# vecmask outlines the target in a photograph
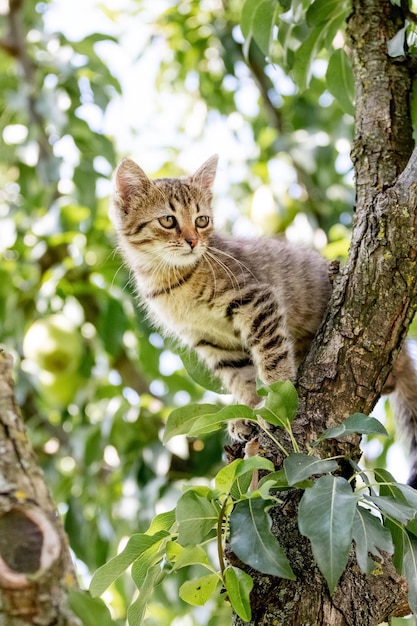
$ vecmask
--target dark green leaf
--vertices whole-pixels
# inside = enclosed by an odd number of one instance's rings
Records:
[[[254,498],[238,502],[230,515],[230,544],[233,551],[243,562],[264,573],[293,580],[294,576],[286,556],[278,542],[271,532],[271,519],[267,512],[267,506],[262,498]]]
[[[396,482],[392,475],[386,470],[382,468],[375,468],[373,471],[376,479],[380,486],[380,495],[383,496],[387,495],[392,497],[396,500],[412,507],[417,511],[417,491],[408,485]]]
[[[324,439],[339,438],[353,434],[377,434],[387,436],[389,436],[385,428],[376,418],[359,413],[351,414],[341,425],[328,429],[319,437],[318,442]]]
[[[364,573],[369,574],[376,568],[376,562],[369,558],[368,553],[380,558],[380,552],[383,551],[393,555],[394,547],[390,531],[382,525],[381,521],[367,510],[362,507],[358,506],[355,513],[353,528],[353,538],[355,542],[357,562],[360,568]]]
[[[333,592],[341,575],[345,568],[351,547],[353,523],[357,500],[356,496],[352,491],[350,484],[344,478],[329,476],[320,477],[313,487],[305,491],[301,500],[299,508],[299,526],[301,534],[306,536],[311,540],[313,554],[320,570],[326,579],[331,594]]]
[[[334,471],[339,468],[336,460],[320,459],[300,453],[291,453],[284,461],[284,469],[290,486],[300,482],[314,474],[320,474]]]
[[[415,514],[415,509],[405,504],[404,504],[389,496],[378,496],[368,495],[363,497],[364,499],[373,503],[378,507],[383,514],[395,519],[402,524],[405,524],[414,518]]]
[[[411,536],[404,530],[405,544],[405,552],[403,562],[403,575],[406,577],[408,585],[408,599],[409,605],[413,613],[417,615],[417,541],[415,537]]]

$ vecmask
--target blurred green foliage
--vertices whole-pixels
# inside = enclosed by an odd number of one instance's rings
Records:
[[[0,157],[0,342],[16,359],[16,391],[28,431],[67,530],[83,584],[87,584],[91,573],[117,551],[120,542],[134,532],[144,532],[155,514],[175,505],[183,480],[210,479],[222,463],[224,433],[189,441],[180,439],[167,448],[160,443],[162,427],[172,408],[213,396],[192,380],[173,350],[148,323],[137,305],[130,278],[114,248],[114,236],[107,214],[110,177],[118,159],[117,137],[104,134],[108,106],[124,92],[100,53],[102,43],[122,41],[125,16],[139,25],[149,22],[151,0],[131,0],[123,10],[95,7],[113,24],[118,35],[96,32],[92,22],[90,35],[78,40],[67,37],[64,23],[60,32],[50,32],[44,24],[55,0],[34,3],[11,0],[0,25],[0,115],[2,135]],[[187,94],[187,105],[176,130],[177,144],[162,144],[160,173],[178,175],[182,138],[198,143],[202,134],[188,127],[193,108],[203,104],[205,129],[220,120],[226,131],[251,155],[241,172],[230,176],[226,190],[219,191],[219,201],[236,207],[224,222],[232,231],[238,216],[252,219],[263,233],[283,232],[319,246],[331,258],[346,256],[354,197],[349,151],[353,120],[326,89],[327,56],[324,51],[312,60],[308,87],[301,93],[292,78],[296,51],[312,32],[304,11],[312,3],[297,1],[299,16],[279,31],[272,59],[267,61],[253,40],[245,51],[239,25],[241,3],[237,0],[213,1],[162,2],[159,14],[153,14],[144,48],[159,66],[153,87],[157,92]],[[178,588],[172,580],[157,589],[146,624],[168,625],[190,610],[178,597]],[[224,625],[230,609],[211,605],[190,614],[184,624]],[[107,598],[116,617],[122,620],[133,583],[121,577]],[[291,3],[280,2],[282,10]]]

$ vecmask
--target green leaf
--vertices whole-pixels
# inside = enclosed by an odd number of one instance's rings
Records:
[[[394,547],[390,531],[382,525],[381,521],[367,510],[362,507],[357,506],[355,513],[353,528],[353,537],[355,544],[357,561],[360,568],[364,573],[369,574],[375,569],[376,565],[374,561],[368,557],[368,552],[377,557],[381,556],[380,552],[383,551],[393,555]]]
[[[249,419],[256,422],[256,415],[253,409],[245,405],[232,405],[230,406],[225,406],[217,412],[209,415],[204,415],[195,420],[188,432],[188,435],[195,437],[213,432],[220,429],[224,424],[224,422],[237,419]]]
[[[204,541],[212,529],[216,526],[218,519],[218,511],[214,504],[206,498],[197,494],[193,489],[190,489],[182,495],[177,504],[177,510],[176,514],[178,526],[178,540],[180,544],[184,546],[195,545]]]
[[[84,591],[69,590],[68,595],[68,601],[70,609],[81,619],[83,626],[97,626],[98,623],[101,626],[115,626],[115,623],[112,619],[109,610],[101,599],[92,597],[88,592]]]
[[[179,590],[179,594],[180,598],[189,604],[195,606],[203,606],[214,592],[219,582],[219,578],[217,574],[210,574],[184,583]]]
[[[392,538],[394,546],[394,554],[392,559],[394,565],[398,572],[402,571],[404,555],[405,553],[405,539],[404,535],[405,535],[403,527],[394,522],[387,518],[384,521],[384,526],[390,531]]]
[[[267,481],[274,480],[275,488],[279,489],[282,488],[287,489],[289,485],[284,469],[283,469],[273,472],[262,478],[259,482],[259,488]]]
[[[380,486],[380,490],[379,492],[381,496],[389,495],[398,501],[413,507],[417,512],[417,491],[408,485],[396,482],[392,475],[388,471],[383,468],[375,468],[373,471],[376,479]]]
[[[284,469],[290,486],[300,482],[314,474],[320,474],[334,471],[338,468],[338,464],[335,460],[325,459],[321,459],[300,453],[291,453],[284,461]]]
[[[348,482],[344,478],[327,475],[319,478],[312,488],[305,491],[300,502],[299,511],[299,527],[301,534],[308,537],[311,541],[313,554],[320,570],[327,581],[330,593],[333,592],[346,565],[351,547],[353,522],[357,499]]]
[[[196,353],[188,349],[176,346],[175,351],[180,357],[186,370],[192,379],[198,384],[204,388],[219,394],[225,393],[225,389],[220,379],[213,375],[212,371],[199,359]]]
[[[224,572],[224,582],[227,593],[233,609],[240,618],[247,622],[251,620],[251,616],[250,593],[253,587],[253,580],[251,576],[242,570],[232,566],[228,566]]]
[[[274,471],[274,466],[272,462],[262,457],[255,456],[244,459],[236,459],[231,463],[222,468],[217,474],[215,478],[215,485],[217,489],[225,494],[229,494],[231,492],[233,485],[237,478],[248,472],[252,472],[256,470],[266,470],[270,472]]]
[[[312,62],[326,43],[330,46],[332,41],[345,18],[347,11],[347,3],[337,0],[317,0],[310,8],[310,18],[309,23],[313,27],[307,38],[296,51],[293,69],[294,79],[301,91],[305,90],[309,85]],[[326,8],[330,5],[330,11]]]
[[[364,499],[375,504],[383,514],[395,519],[404,525],[409,521],[413,519],[416,513],[415,509],[403,503],[399,502],[395,499],[389,496],[381,496],[365,495]]]
[[[292,422],[296,415],[298,407],[298,396],[294,385],[289,381],[279,381],[268,386],[269,392],[265,402],[265,408],[272,413],[275,419],[275,425],[288,429],[290,423]],[[268,417],[264,416],[267,421],[271,421]],[[262,408],[258,413],[262,414]]]
[[[248,56],[250,44],[253,38],[264,55],[269,56],[272,44],[273,30],[280,7],[276,0],[246,0],[242,8],[240,24],[242,33],[245,39],[244,50],[244,57]]]
[[[414,537],[409,535],[406,531],[404,531],[405,539],[405,552],[403,562],[403,567],[402,574],[406,577],[408,585],[408,599],[409,605],[413,613],[417,615],[417,541]]]
[[[187,406],[181,407],[171,412],[167,420],[164,432],[163,443],[165,443],[175,436],[188,433],[194,423],[200,416],[204,416],[219,412],[221,407],[210,404],[192,404]]]
[[[146,555],[145,561],[152,560],[153,556],[158,552],[162,543],[171,535],[165,531],[161,531],[151,536],[144,534],[136,534],[131,537],[122,552],[118,555],[114,557],[95,572],[90,584],[90,593],[94,596],[99,596],[137,559],[143,555]]]
[[[376,418],[359,413],[356,413],[351,415],[341,424],[333,428],[329,428],[318,438],[318,442],[326,439],[335,438],[339,438],[353,434],[376,434],[385,436],[389,436],[385,428]]]
[[[275,25],[278,12],[279,6],[276,0],[261,0],[258,5],[253,18],[252,29],[254,39],[262,52],[266,56],[270,55],[273,37],[273,28]]]
[[[169,532],[174,524],[176,520],[176,516],[175,509],[171,509],[173,510],[156,515],[153,519],[148,529],[145,534],[148,535],[154,535],[158,532],[163,531]]]
[[[177,570],[191,565],[200,565],[205,566],[209,565],[208,557],[206,552],[201,547],[193,545],[189,547],[183,548],[176,560],[173,567],[173,570]]]
[[[322,42],[324,38],[324,32],[320,25],[317,27],[313,28],[307,39],[303,42],[296,52],[293,71],[294,80],[302,92],[306,89],[309,83],[311,67],[312,62],[317,55],[321,47]]]
[[[137,626],[143,623],[143,619],[145,614],[147,604],[154,589],[164,575],[159,564],[155,564],[147,569],[145,578],[140,580],[140,593],[136,600],[129,606],[127,613],[127,617],[129,626]],[[132,568],[132,577],[135,579],[135,574]],[[137,585],[139,581],[135,581]]]
[[[285,554],[278,542],[271,532],[271,519],[267,512],[265,501],[259,498],[254,498],[238,502],[229,517],[230,527],[230,545],[232,550],[243,562],[264,573],[293,580],[295,578]]]
[[[351,65],[349,58],[344,50],[341,48],[334,51],[329,62],[326,74],[327,87],[329,92],[336,98],[344,112],[354,116],[355,112],[354,103],[354,80]]]
[[[347,11],[348,2],[341,0],[315,0],[308,9],[306,15],[308,25],[313,26],[322,26],[324,25],[333,19],[338,17],[343,19]]]

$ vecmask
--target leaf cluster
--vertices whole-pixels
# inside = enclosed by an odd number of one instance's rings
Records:
[[[187,486],[174,509],[155,518],[146,533],[133,536],[123,551],[98,570],[91,581],[90,593],[98,597],[128,567],[132,565],[132,576],[139,590],[139,597],[128,610],[129,624],[140,624],[144,618],[147,603],[155,587],[166,577],[185,567],[198,566],[198,575],[183,583],[180,589],[180,598],[194,606],[204,605],[214,594],[225,591],[234,610],[244,622],[251,619],[250,592],[252,588],[251,569],[274,576],[294,580],[295,574],[285,552],[271,531],[270,508],[281,502],[280,492],[295,489],[303,490],[298,512],[298,531],[309,539],[316,564],[326,580],[330,594],[334,591],[354,549],[358,566],[364,574],[372,575],[388,555],[393,555],[396,568],[409,581],[409,603],[413,611],[417,612],[416,576],[417,532],[417,492],[409,486],[397,483],[387,471],[376,469],[372,484],[367,473],[352,463],[354,473],[349,481],[338,475],[340,458],[322,459],[316,456],[319,443],[325,439],[345,437],[354,433],[386,435],[384,427],[374,418],[354,413],[338,427],[326,430],[312,446],[309,454],[285,450],[284,468],[276,472],[271,461],[259,456],[237,459],[216,473],[212,486]],[[297,395],[292,383],[286,382],[261,387],[259,391],[265,399],[265,407],[257,410],[242,406],[219,407],[201,404],[175,410],[168,418],[165,433],[165,441],[178,434],[203,435],[212,432],[230,419],[243,418],[254,422],[278,443],[277,432],[271,433],[272,426],[287,431],[296,447],[291,430],[291,424],[297,412]],[[227,546],[245,566],[245,570],[226,564],[224,554]],[[211,545],[217,545],[217,569],[213,562]],[[361,487],[352,488],[358,480]]]

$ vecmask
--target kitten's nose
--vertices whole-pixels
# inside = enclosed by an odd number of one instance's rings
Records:
[[[190,237],[186,237],[185,240],[190,246],[192,250],[195,248],[198,242],[198,239],[196,238]]]

